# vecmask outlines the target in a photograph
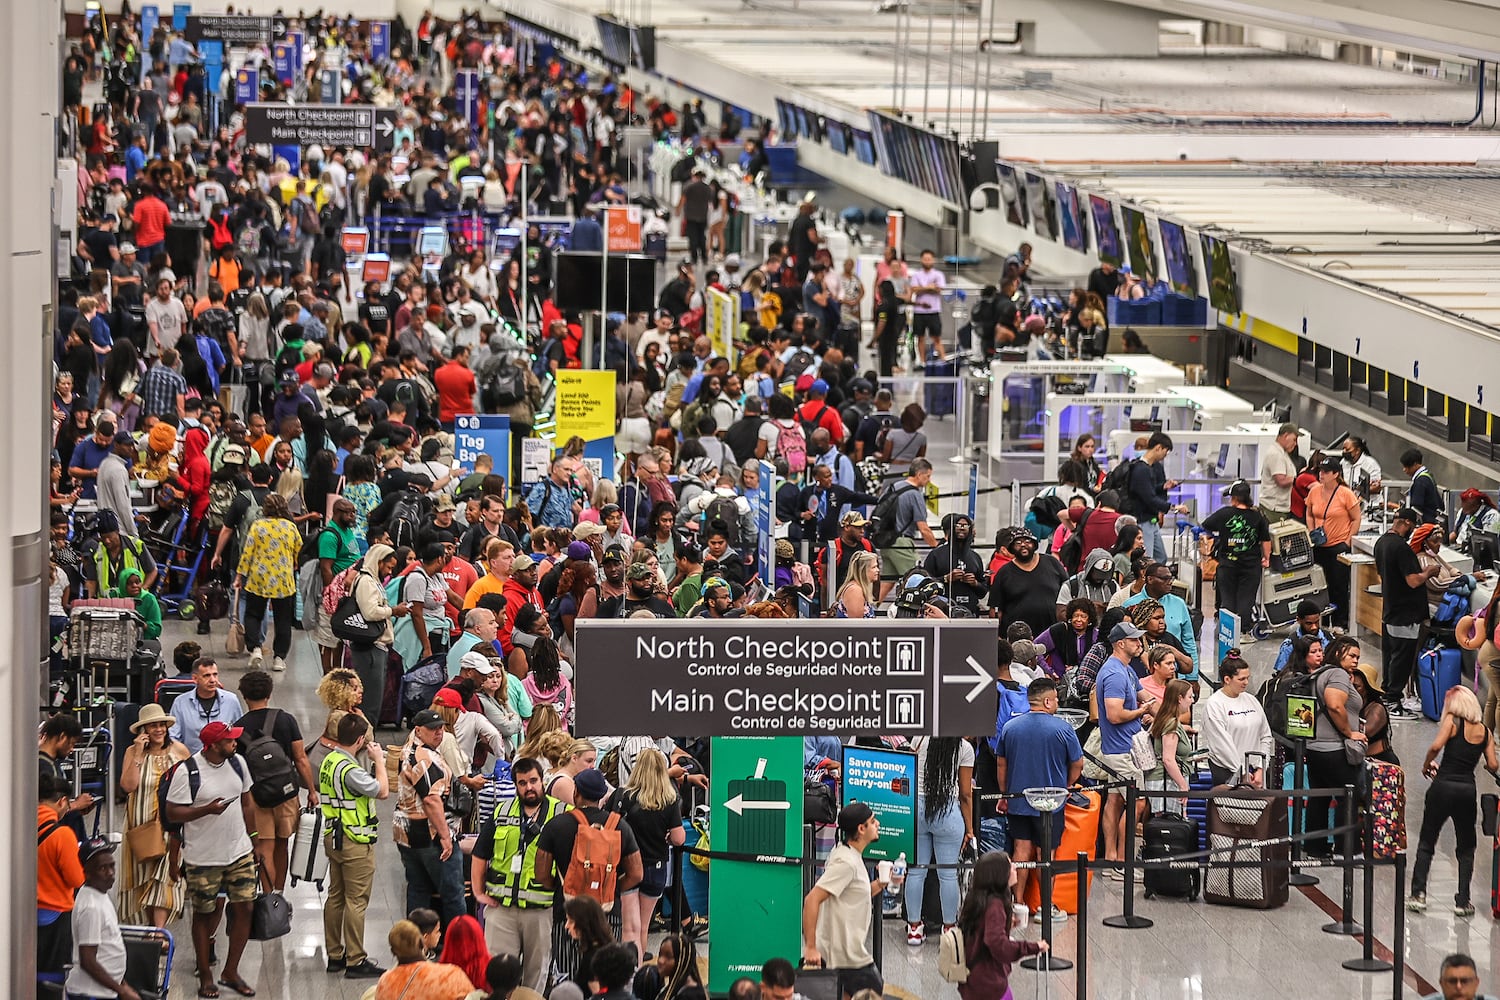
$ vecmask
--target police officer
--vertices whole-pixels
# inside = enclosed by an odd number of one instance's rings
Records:
[[[328,955],[327,972],[343,972],[347,979],[377,978],[385,971],[368,958],[364,945],[365,914],[371,896],[376,865],[374,848],[379,826],[373,799],[386,799],[390,793],[382,749],[372,741],[367,720],[351,712],[339,720],[335,735],[338,744],[323,761],[318,774],[318,792],[324,819],[325,850],[329,863],[329,888],[324,910],[325,947]],[[357,756],[368,747],[373,764],[373,774],[359,763]]]
[[[532,758],[520,758],[511,766],[517,794],[498,803],[494,816],[486,820],[471,857],[471,882],[477,902],[489,909],[485,916],[485,938],[491,954],[519,954],[522,961],[522,985],[540,991],[544,988],[551,956],[553,890],[542,886],[535,878],[537,839],[546,823],[569,807],[544,792],[542,764]]]

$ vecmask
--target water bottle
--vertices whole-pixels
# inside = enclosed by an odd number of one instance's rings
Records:
[[[908,862],[905,853],[900,852],[892,868],[892,885],[899,886],[903,884],[907,873]]]

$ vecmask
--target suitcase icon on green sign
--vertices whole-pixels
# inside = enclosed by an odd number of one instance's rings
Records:
[[[729,797],[725,804],[730,814],[727,818],[727,850],[735,853],[781,855],[786,854],[786,811],[790,808],[785,781],[764,778],[767,761],[761,757],[753,777],[730,781],[727,788]]]

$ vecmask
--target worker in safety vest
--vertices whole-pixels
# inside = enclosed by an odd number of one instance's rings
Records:
[[[382,748],[372,741],[368,722],[360,714],[347,713],[338,721],[335,736],[338,744],[323,761],[318,774],[318,793],[324,821],[324,846],[329,865],[329,888],[324,910],[325,945],[328,957],[327,972],[343,972],[347,979],[378,978],[385,970],[369,959],[364,943],[365,915],[371,895],[376,868],[375,847],[379,823],[373,800],[389,797],[389,783]],[[373,774],[356,759],[367,746],[373,763]]]
[[[499,800],[494,815],[486,818],[471,857],[471,880],[476,901],[487,908],[484,918],[486,942],[491,954],[516,954],[522,959],[522,985],[542,992],[550,964],[553,890],[536,881],[537,841],[546,823],[569,807],[544,792],[542,766],[535,758],[520,758],[511,765],[517,795]]]
[[[132,568],[141,572],[143,579],[143,589],[151,590],[157,580],[158,568],[154,559],[142,540],[122,534],[117,517],[112,511],[100,511],[96,516],[97,541],[89,559],[85,560],[86,588],[90,597],[101,597],[122,586],[122,573]]]

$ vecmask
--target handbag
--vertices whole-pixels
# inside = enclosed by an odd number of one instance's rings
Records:
[[[837,806],[832,789],[823,780],[807,777],[804,781],[804,823],[831,825],[837,821]]]
[[[149,821],[127,830],[125,835],[131,855],[136,862],[148,862],[162,857],[168,852],[163,829],[159,817]]]
[[[375,642],[383,636],[385,629],[385,621],[371,622],[365,618],[352,591],[341,599],[329,621],[330,629],[335,638],[349,642],[370,644]]]
[[[247,647],[245,631],[238,615],[238,606],[239,590],[231,590],[230,601],[230,622],[225,642],[226,655],[236,656],[245,654]]]
[[[1353,766],[1362,767],[1366,761],[1368,749],[1366,741],[1343,739],[1344,752],[1347,763]]]
[[[281,893],[273,891],[258,895],[253,904],[250,939],[261,941],[272,940],[288,934],[291,929],[292,907]]]
[[[1158,765],[1157,757],[1149,730],[1142,728],[1135,733],[1131,739],[1130,753],[1132,761],[1139,770],[1144,773],[1154,770]]]
[[[1320,526],[1309,531],[1309,538],[1312,545],[1317,546],[1327,545],[1328,539],[1326,531],[1320,522]],[[1328,500],[1321,522],[1326,523],[1326,518],[1338,491],[1337,485]]]

